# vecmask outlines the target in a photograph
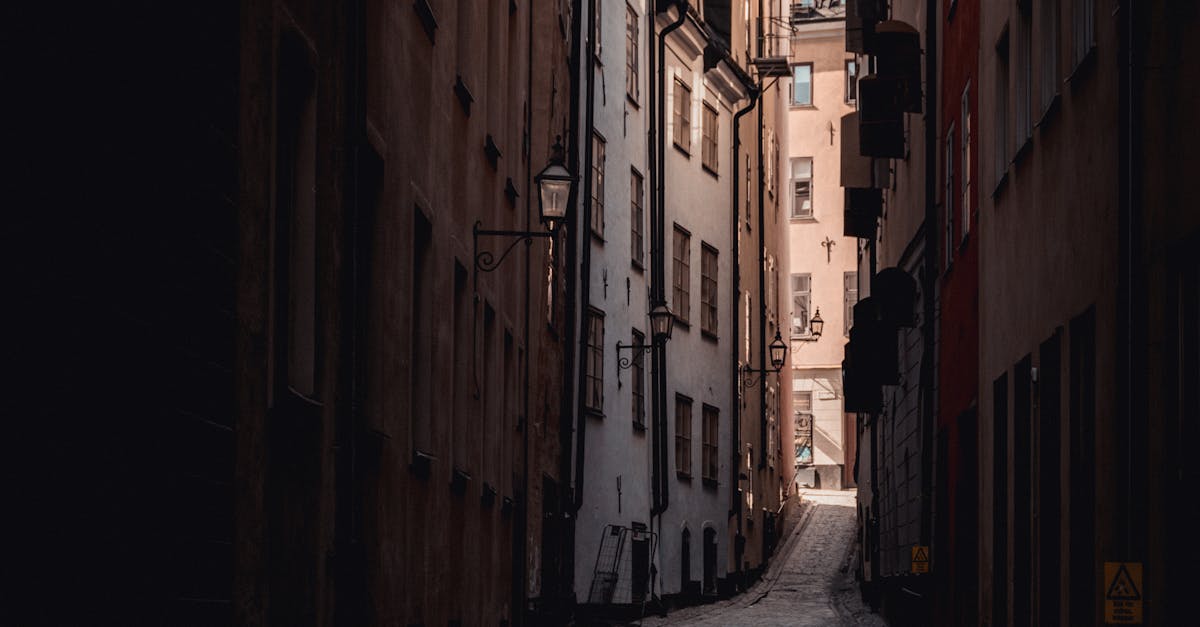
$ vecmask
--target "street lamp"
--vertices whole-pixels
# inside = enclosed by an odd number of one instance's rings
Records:
[[[674,319],[674,315],[665,303],[661,302],[653,307],[649,313],[651,332],[651,344],[632,344],[626,345],[619,341],[616,346],[618,353],[618,370],[631,368],[636,357],[620,357],[620,351],[627,350],[649,352],[656,346],[664,345],[671,337]]]
[[[564,167],[564,149],[561,143],[561,137],[556,137],[549,164],[535,176],[534,180],[538,187],[539,220],[546,226],[546,231],[528,231],[488,230],[480,228],[482,223],[477,221],[473,228],[473,236],[475,255],[475,269],[482,272],[493,272],[521,241],[525,242],[527,246],[532,244],[534,238],[553,237],[557,234],[559,226],[567,220],[567,213],[572,187],[577,178]],[[491,251],[479,251],[478,240],[480,236],[499,237],[513,237],[513,241],[498,257]]]
[[[819,306],[810,322],[812,341],[814,341],[822,335],[824,322],[820,315]]]
[[[749,365],[742,368],[742,382],[743,388],[749,388],[753,387],[760,382],[765,374],[777,373],[780,372],[785,361],[788,348],[777,331],[773,340],[770,344],[768,351],[771,363],[771,368],[761,369],[750,368]]]

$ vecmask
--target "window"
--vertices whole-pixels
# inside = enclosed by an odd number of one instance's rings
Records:
[[[631,252],[633,264],[640,268],[644,261],[644,242],[643,233],[645,216],[643,203],[644,191],[643,176],[635,170],[631,170],[631,208],[630,212],[631,228]]]
[[[691,90],[684,81],[677,78],[675,84],[673,119],[674,123],[673,130],[673,140],[675,145],[685,152],[690,154],[691,146],[691,124],[690,120],[691,110]]]
[[[589,312],[585,383],[585,407],[595,412],[603,412],[603,372],[604,314],[592,308]]]
[[[686,324],[690,318],[689,302],[690,298],[690,233],[675,224],[673,244],[673,309],[678,320]]]
[[[632,388],[632,420],[634,425],[645,429],[645,387],[644,350],[634,349],[631,366]],[[645,346],[645,335],[634,328],[632,332],[632,341],[634,346]]]
[[[718,168],[718,111],[707,103],[704,103],[702,110],[702,166],[715,175]]]
[[[1073,68],[1078,66],[1087,56],[1095,44],[1094,19],[1095,8],[1094,4],[1095,0],[1072,0]]]
[[[606,144],[604,139],[597,134],[593,136],[592,190],[591,195],[592,208],[591,219],[591,229],[596,236],[603,237],[604,229],[604,189]]]
[[[747,230],[750,230],[751,224],[752,202],[752,188],[751,184],[752,178],[752,170],[749,157],[746,159],[745,194],[745,221]]]
[[[702,428],[702,477],[705,482],[715,484],[718,479],[719,460],[718,453],[718,439],[719,409],[708,405],[703,405]]]
[[[633,8],[627,5],[626,26],[626,90],[627,96],[636,102],[639,96],[639,42],[638,38],[639,30],[639,16]]]
[[[807,466],[813,464],[813,430],[812,393],[808,391],[793,391],[793,398],[795,464]]]
[[[742,326],[743,331],[744,353],[744,361],[748,364],[751,354],[751,327],[752,299],[750,291],[744,292],[744,322]]]
[[[798,64],[793,66],[792,106],[812,106],[812,63],[806,63],[804,64]]]
[[[849,59],[845,61],[845,78],[846,82],[845,91],[845,102],[849,104],[854,104],[857,100],[857,62],[853,59]]]
[[[804,273],[791,275],[792,301],[792,319],[791,336],[801,336],[809,333],[809,319],[811,292],[811,274]]]
[[[675,467],[679,475],[690,478],[692,473],[691,447],[692,417],[692,399],[682,395],[677,394],[675,408]]]
[[[706,243],[702,243],[701,294],[701,331],[715,336],[718,332],[718,303],[717,299],[718,255],[717,250]]]
[[[1009,160],[1007,144],[1008,132],[1008,91],[1009,75],[1008,52],[1008,36],[1006,32],[996,48],[995,118],[994,123],[995,134],[992,138],[995,147],[994,160],[994,174],[996,187],[1000,185],[1006,174]]]
[[[961,118],[962,123],[961,136],[961,170],[960,174],[961,186],[961,237],[964,242],[969,232],[971,221],[972,196],[971,191],[972,176],[971,163],[972,125],[970,103],[970,83],[969,81],[961,96]]]
[[[1016,62],[1017,66],[1015,80],[1015,105],[1016,125],[1014,129],[1016,149],[1019,151],[1032,134],[1031,104],[1032,100],[1032,24],[1029,5],[1022,6],[1018,3],[1017,54]]]
[[[843,314],[844,326],[844,335],[848,337],[850,328],[854,325],[853,313],[854,306],[859,300],[858,295],[857,272],[854,271],[844,272],[844,310]]]
[[[593,38],[595,49],[595,54],[598,60],[602,51],[602,9],[603,0],[595,0],[591,3],[594,10],[594,23]]]
[[[947,132],[944,157],[945,165],[944,195],[945,213],[945,252],[944,260],[946,271],[951,267],[953,260],[953,252],[955,243],[954,220],[955,215],[953,200],[955,196],[954,173],[954,159],[956,152],[954,144],[954,129],[953,124]]]
[[[813,217],[812,204],[812,192],[811,188],[812,178],[812,158],[808,157],[791,159],[791,180],[792,190],[791,219],[805,219]]]
[[[773,127],[767,129],[767,143],[768,149],[766,153],[766,163],[763,164],[767,193],[774,199],[776,192],[776,171],[779,163],[778,156],[778,145]],[[775,208],[779,207],[776,203]]]
[[[1059,37],[1059,24],[1058,1],[1040,0],[1038,17],[1040,32],[1040,84],[1039,88],[1040,102],[1040,112],[1043,116],[1048,111],[1058,94],[1059,82],[1059,64],[1058,59]]]

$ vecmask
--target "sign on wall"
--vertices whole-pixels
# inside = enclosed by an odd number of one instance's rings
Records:
[[[1103,589],[1106,624],[1142,624],[1142,564],[1138,562],[1105,562],[1104,567]]]

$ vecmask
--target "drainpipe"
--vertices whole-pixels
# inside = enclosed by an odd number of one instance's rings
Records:
[[[925,161],[924,165],[925,197],[923,271],[923,311],[922,330],[923,348],[920,373],[922,409],[921,413],[922,445],[921,467],[922,477],[922,492],[920,536],[922,545],[930,546],[932,537],[933,459],[934,412],[935,400],[932,393],[934,377],[933,363],[935,347],[934,326],[935,308],[934,291],[937,263],[938,238],[935,179],[937,172],[937,108],[935,101],[937,90],[937,31],[940,1],[926,0],[925,94]],[[927,603],[925,610],[931,609]]]
[[[530,448],[530,356],[533,346],[531,334],[531,297],[532,247],[526,246],[524,293],[525,309],[523,333],[526,348],[523,363],[518,365],[523,371],[521,429],[522,443],[522,481],[519,493],[513,495],[515,500],[514,513],[519,536],[515,538],[514,558],[519,558],[520,563],[513,566],[518,589],[513,591],[511,614],[516,625],[524,625],[528,623],[527,611],[528,607],[529,574],[527,565],[528,553],[528,504],[530,468],[529,452]],[[532,107],[526,107],[525,126],[523,145],[527,165],[525,173],[525,230],[530,230],[532,223],[531,215],[534,190],[532,161],[529,157],[532,128]],[[526,94],[533,94],[533,72],[534,40],[531,35],[527,41],[527,61]],[[527,17],[529,34],[533,32],[533,11],[529,10]]]
[[[765,181],[763,135],[764,119],[762,106],[757,109],[758,191],[758,249],[759,336],[759,364],[758,369],[762,372],[759,387],[760,404],[759,409],[760,429],[758,470],[767,468],[767,441],[766,394],[767,379],[766,346],[766,307],[765,296],[766,292],[765,269]],[[760,11],[762,5],[760,0]]]
[[[736,516],[737,538],[742,537],[743,531],[742,501],[739,496],[740,448],[741,378],[742,374],[739,361],[740,337],[739,327],[740,285],[740,204],[738,195],[740,175],[739,163],[740,143],[740,120],[754,109],[758,103],[759,92],[757,85],[749,85],[749,101],[746,106],[735,113],[733,120],[733,160],[731,230],[734,245],[733,258],[733,267],[732,330],[733,345],[731,355],[733,418],[731,436],[731,475],[730,494],[731,510]],[[735,548],[735,572],[741,572],[742,552]]]
[[[656,469],[659,486],[658,501],[652,508],[651,516],[659,516],[666,511],[669,505],[669,482],[667,478],[666,415],[666,363],[665,346],[659,343],[652,350],[652,389],[655,406],[655,443],[658,465]],[[655,201],[651,209],[653,245],[651,259],[652,272],[651,291],[652,307],[665,302],[665,269],[664,264],[665,232],[665,151],[660,145],[657,150]],[[661,0],[657,6],[658,12],[666,12],[673,4],[678,12],[677,18],[659,33],[657,52],[658,70],[657,107],[657,137],[662,137],[666,127],[665,112],[665,40],[668,35],[682,26],[686,18],[689,3],[685,0]]]

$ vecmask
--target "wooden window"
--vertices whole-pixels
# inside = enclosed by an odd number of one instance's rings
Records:
[[[638,349],[633,349],[631,369],[632,385],[632,409],[631,414],[634,425],[644,429],[645,423],[645,374],[644,361],[645,351]],[[645,335],[634,328],[632,332],[632,341],[635,346],[645,346]]]
[[[852,327],[854,322],[853,315],[854,306],[859,300],[858,296],[857,271],[844,272],[844,334],[848,338],[849,331]]]
[[[811,391],[793,391],[793,398],[794,434],[795,464],[807,466],[813,464],[813,428],[812,395]]]
[[[642,175],[635,170],[631,170],[631,200],[630,211],[631,233],[631,256],[633,264],[640,268],[644,266],[644,224],[645,220],[644,209],[644,181]]]
[[[1015,145],[1018,152],[1032,134],[1032,18],[1030,8],[1018,4],[1016,64],[1015,89]]]
[[[603,384],[604,342],[604,314],[598,310],[592,309],[589,312],[585,381],[585,407],[590,410],[599,413],[603,412],[603,396],[604,388]]]
[[[718,129],[719,119],[717,110],[705,102],[702,109],[703,116],[702,121],[702,166],[714,175],[718,173]]]
[[[1006,32],[996,47],[996,66],[993,135],[992,139],[994,146],[994,183],[998,187],[1006,175],[1009,162],[1008,147],[1008,95],[1009,83],[1008,36]]]
[[[813,67],[811,63],[795,64],[792,69],[793,71],[792,99],[791,104],[794,106],[812,106],[812,71]]]
[[[807,273],[791,274],[792,306],[792,315],[791,336],[802,336],[809,333],[809,326],[811,295],[811,275]]]
[[[709,405],[703,405],[702,410],[702,477],[705,482],[715,484],[718,479],[719,464],[718,447],[719,410]]]
[[[1043,116],[1047,113],[1059,92],[1059,9],[1057,0],[1039,0],[1038,25],[1040,32],[1039,42],[1040,52],[1040,73],[1039,90],[1040,112]]]
[[[791,159],[791,183],[792,187],[791,218],[796,219],[805,219],[813,217],[812,197],[812,157],[803,157]]]
[[[675,145],[686,153],[690,154],[691,146],[691,89],[683,80],[676,78],[675,83],[675,91],[673,101],[673,140]]]
[[[701,328],[703,332],[716,336],[718,332],[718,253],[716,249],[706,243],[702,243],[701,294]]]
[[[853,59],[849,59],[845,61],[845,102],[848,104],[854,104],[857,100],[857,90],[858,72],[857,61]]]
[[[606,144],[605,140],[598,135],[593,135],[593,144],[592,182],[591,199],[592,203],[591,222],[592,233],[603,238],[604,230],[604,191]]]
[[[675,225],[673,244],[673,307],[675,315],[680,322],[687,324],[690,318],[690,234],[679,225]]]
[[[690,478],[692,474],[691,442],[692,424],[692,399],[682,395],[677,394],[675,408],[675,466],[678,474],[682,477]]]
[[[603,0],[593,0],[592,5],[594,11],[593,38],[595,46],[595,54],[598,60],[602,52],[602,8]]]
[[[628,97],[636,102],[640,94],[639,69],[639,17],[637,13],[631,6],[627,5],[626,24],[626,92]]]
[[[962,127],[960,134],[961,155],[960,159],[961,169],[959,174],[961,185],[961,199],[960,203],[961,215],[960,225],[961,239],[965,240],[970,230],[972,199],[971,189],[972,181],[971,164],[972,124],[969,95],[971,90],[969,81],[962,94],[961,101],[961,121]]]
[[[955,131],[953,125],[947,130],[944,157],[944,207],[945,241],[944,262],[946,271],[950,269],[953,261],[953,252],[956,241],[954,229],[954,220],[955,216],[953,199],[955,195],[954,174],[954,160],[956,149],[954,142]]]

